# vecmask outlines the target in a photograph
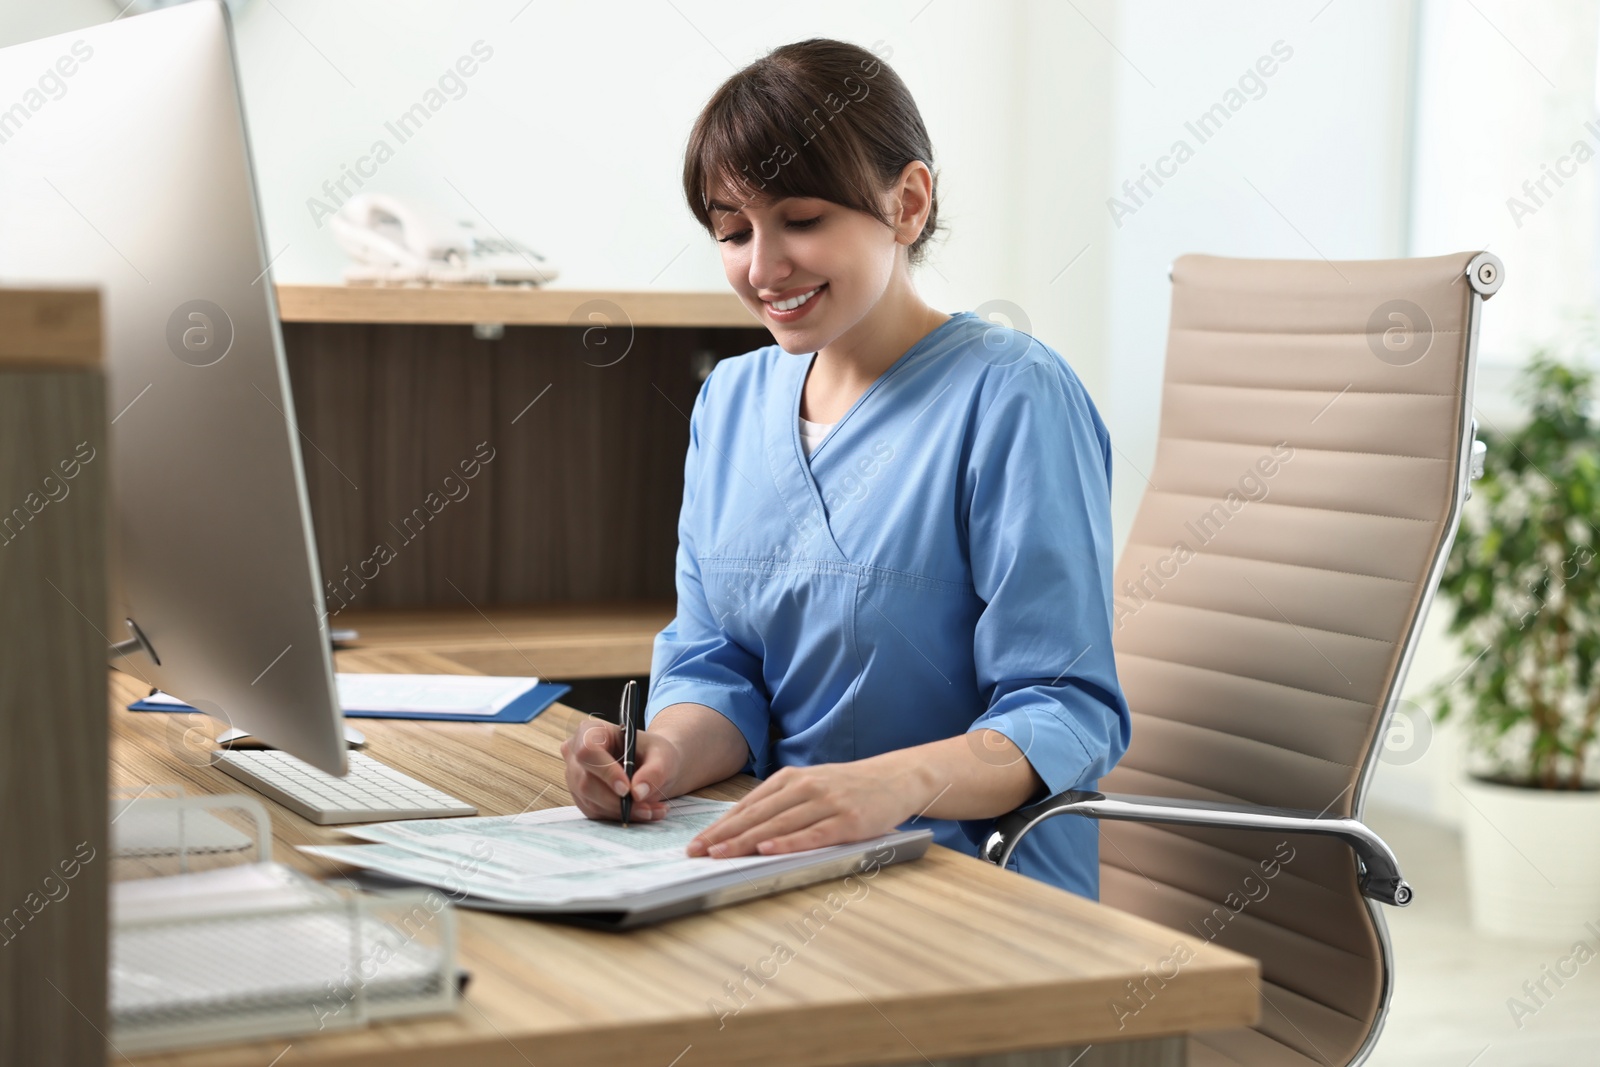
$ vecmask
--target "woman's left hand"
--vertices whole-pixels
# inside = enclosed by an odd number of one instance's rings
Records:
[[[720,858],[752,854],[780,854],[869,839],[889,832],[921,811],[914,789],[896,778],[880,761],[871,759],[854,762],[780,768],[689,843],[687,855]]]

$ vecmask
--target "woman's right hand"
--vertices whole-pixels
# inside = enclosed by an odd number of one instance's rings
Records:
[[[588,718],[561,746],[568,787],[575,805],[590,819],[620,820],[620,797],[629,791],[629,780],[620,763],[623,737],[621,726],[598,718]],[[652,821],[665,817],[670,790],[683,762],[677,745],[664,736],[641,729],[636,733],[637,761],[631,787],[633,795],[631,820]]]

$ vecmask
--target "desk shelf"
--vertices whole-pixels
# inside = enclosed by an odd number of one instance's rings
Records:
[[[600,320],[590,318],[591,311],[607,315],[606,325],[620,325],[623,320],[635,327],[759,328],[759,324],[732,292],[692,291],[547,289],[479,286],[368,286],[277,285],[280,318],[283,322],[470,325],[481,323],[545,326],[589,325]]]
[[[349,611],[338,616],[331,625],[356,629],[360,636],[343,655],[358,657],[366,669],[404,672],[419,656],[441,657],[450,663],[435,663],[427,673],[453,673],[460,668],[492,675],[534,675],[563,681],[648,675],[655,636],[674,616],[675,602],[670,600],[606,603],[563,603],[475,610],[470,607]]]

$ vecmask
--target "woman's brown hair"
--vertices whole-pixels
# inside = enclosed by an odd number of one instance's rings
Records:
[[[715,236],[710,200],[716,187],[735,197],[737,205],[794,197],[818,198],[863,212],[892,226],[881,205],[884,190],[916,159],[933,169],[932,147],[916,104],[901,79],[871,51],[846,42],[817,38],[782,46],[731,76],[711,97],[697,120],[689,138],[683,170],[684,193],[697,220]],[[937,198],[935,194],[922,232],[908,249],[911,262],[920,262],[925,245],[937,229]]]

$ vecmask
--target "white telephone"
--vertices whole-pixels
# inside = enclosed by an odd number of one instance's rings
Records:
[[[328,222],[337,242],[353,261],[345,270],[346,281],[361,284],[420,282],[468,284],[545,284],[558,276],[559,270],[548,258],[509,238],[480,236],[471,222],[454,220],[439,213],[383,194],[363,193],[350,198]]]

